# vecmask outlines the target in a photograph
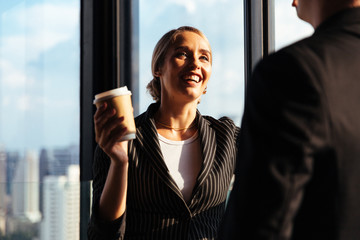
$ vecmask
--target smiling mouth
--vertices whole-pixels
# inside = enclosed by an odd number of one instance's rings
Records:
[[[198,83],[201,81],[200,77],[197,75],[188,75],[183,78],[187,81],[192,81]]]

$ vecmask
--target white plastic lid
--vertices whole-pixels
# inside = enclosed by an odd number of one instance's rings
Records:
[[[130,133],[125,135],[119,140],[122,141],[134,139],[136,138],[136,134],[134,133]]]
[[[93,104],[96,104],[97,102],[112,98],[117,96],[126,95],[131,95],[131,90],[130,92],[127,88],[127,86],[123,86],[125,87],[122,87],[114,89],[100,93],[95,95],[95,100],[94,98]]]

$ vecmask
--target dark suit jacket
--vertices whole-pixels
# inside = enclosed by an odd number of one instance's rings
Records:
[[[360,239],[360,8],[343,10],[325,21],[317,28],[312,36],[283,49],[261,61],[254,72],[253,79],[249,83],[240,139],[240,151],[234,186],[219,235],[219,239],[294,239],[345,240]]]
[[[125,233],[125,239],[139,239],[172,240],[181,239],[185,240],[192,239],[214,239],[221,219],[225,210],[225,201],[227,197],[230,181],[234,173],[237,149],[237,138],[239,130],[229,118],[222,118],[218,120],[207,116],[202,116],[197,112],[199,134],[203,157],[203,164],[194,188],[191,202],[187,206],[179,189],[169,173],[161,152],[153,115],[158,108],[158,104],[152,104],[146,112],[136,118],[137,131],[135,140],[129,142],[129,167],[127,207],[125,216],[113,222],[102,222],[97,215],[97,208],[100,196],[104,186],[110,162],[109,158],[101,149],[97,148],[94,165],[93,195],[93,213],[88,233],[90,239],[121,239]]]

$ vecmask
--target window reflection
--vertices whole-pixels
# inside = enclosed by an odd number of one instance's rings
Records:
[[[19,239],[79,239],[79,84],[79,22],[80,0],[38,0],[0,1],[0,193],[0,238]]]
[[[146,91],[146,85],[152,79],[151,72],[151,55],[156,43],[161,37],[165,33],[170,30],[185,25],[194,26],[203,32],[208,38],[212,48],[213,54],[213,62],[212,75],[209,82],[207,92],[202,98],[198,108],[203,115],[210,115],[217,118],[227,116],[233,119],[236,124],[240,125],[241,118],[243,110],[244,92],[244,52],[243,48],[244,42],[243,31],[243,1],[235,0],[210,1],[198,0],[186,1],[164,0],[157,0],[151,1],[143,0],[139,0],[140,18],[140,113],[146,110],[148,106],[152,101],[151,97]]]

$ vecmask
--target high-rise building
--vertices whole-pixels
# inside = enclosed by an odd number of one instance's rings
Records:
[[[46,156],[44,152],[41,156],[45,156],[43,161],[47,160],[47,167],[49,175],[53,175],[62,176],[67,174],[66,172],[68,168],[69,165],[74,165],[79,164],[79,146],[75,145],[74,145],[66,147],[54,149],[52,150],[47,149]]]
[[[43,178],[48,175],[50,175],[50,168],[49,170],[50,163],[52,160],[49,152],[47,149],[43,148],[42,150],[41,148],[39,159],[39,178],[40,182],[43,182]]]
[[[11,196],[12,194],[12,181],[13,183],[16,167],[17,165],[20,160],[20,156],[19,152],[15,151],[16,152],[6,152],[6,173],[7,171],[6,178],[6,191],[8,196]]]
[[[7,206],[7,202],[6,183],[6,175],[7,177],[6,170],[6,157],[5,148],[4,146],[0,144],[0,231],[1,233],[5,233],[6,229]]]
[[[43,212],[43,195],[44,197],[43,190],[43,185],[44,177],[50,175],[50,170],[51,162],[55,162],[54,161],[51,155],[51,151],[48,150],[44,148],[45,149],[41,149],[40,153],[39,162],[39,178],[40,184],[39,188],[40,200],[39,206],[40,212]]]
[[[78,165],[69,165],[68,167],[66,176],[45,176],[43,184],[43,218],[40,230],[40,240],[46,240],[50,239],[55,240],[65,240],[69,239],[76,240],[80,238],[79,234],[80,222],[80,215],[79,211],[80,205],[80,191],[79,174],[80,170]]]
[[[35,223],[39,222],[41,219],[41,214],[39,210],[39,161],[38,154],[32,151],[28,151],[22,159],[18,162],[14,178],[12,184],[12,194],[11,199],[12,205],[13,217],[22,221],[22,222]]]
[[[44,177],[51,175],[60,176],[65,176],[68,168],[71,165],[79,165],[79,145],[69,145],[71,146],[61,148],[51,149],[41,149],[40,154],[39,160],[40,164],[39,172],[40,178],[40,211],[43,212],[43,185]]]

